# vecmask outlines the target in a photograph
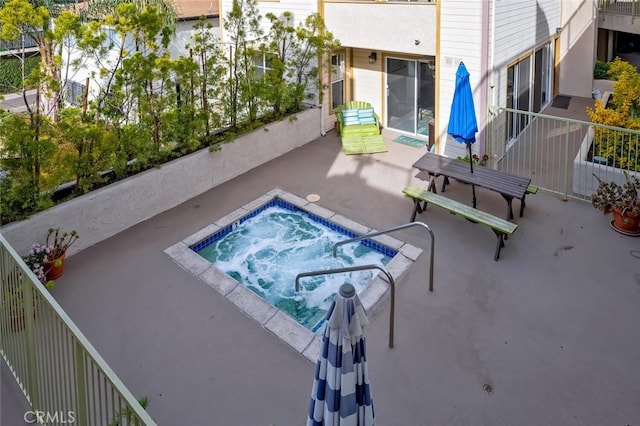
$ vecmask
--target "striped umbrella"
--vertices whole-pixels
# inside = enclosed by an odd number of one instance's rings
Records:
[[[365,310],[352,285],[344,284],[340,288],[335,300],[327,313],[321,354],[317,364],[306,426],[354,425],[352,426],[375,425],[373,406],[370,389],[368,370],[366,360],[366,341],[364,329],[368,322]]]

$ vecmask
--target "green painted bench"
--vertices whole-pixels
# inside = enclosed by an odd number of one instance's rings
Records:
[[[524,209],[526,207],[525,200],[527,194],[536,194],[538,191],[538,187],[532,184],[529,184],[525,193],[521,200],[520,213],[520,217],[524,216],[523,215]]]
[[[483,224],[491,228],[497,237],[497,243],[494,256],[496,262],[499,258],[501,249],[504,245],[504,240],[514,233],[518,225],[514,223],[495,216],[459,202],[421,188],[416,186],[408,186],[403,189],[403,193],[414,201],[414,207],[411,218],[411,222],[415,221],[416,214],[425,211],[428,203],[442,208],[453,214],[457,214],[477,223]]]

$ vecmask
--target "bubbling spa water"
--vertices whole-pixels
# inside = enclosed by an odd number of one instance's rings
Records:
[[[209,244],[198,250],[198,254],[282,311],[288,314],[305,327],[314,331],[318,329],[340,286],[346,282],[352,283],[358,292],[364,288],[374,275],[374,271],[362,271],[325,275],[303,278],[300,282],[300,291],[295,291],[295,278],[298,273],[369,264],[384,266],[392,258],[365,241],[340,246],[334,259],[332,251],[334,244],[356,235],[341,231],[340,227],[327,225],[314,220],[314,216],[302,210],[285,208],[281,206],[270,206],[246,220],[232,225],[228,231],[223,232]]]

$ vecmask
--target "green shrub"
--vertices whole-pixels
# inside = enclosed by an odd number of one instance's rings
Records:
[[[22,88],[22,80],[21,63],[18,58],[8,56],[0,59],[0,94],[19,92]],[[39,66],[40,60],[39,56],[25,58],[25,75],[29,75],[31,71]]]
[[[597,60],[595,64],[594,71],[594,79],[609,79],[609,73],[610,63],[598,60]]]
[[[170,28],[163,28],[163,18],[153,7],[139,11],[130,3],[121,4],[104,19],[116,32],[120,40],[135,39],[138,48],[134,53],[122,49],[116,59],[102,61],[108,50],[104,43],[107,36],[99,22],[80,23],[68,15],[60,15],[59,24],[50,36],[61,37],[73,36],[84,59],[97,60],[99,69],[92,78],[107,84],[88,83],[98,91],[80,108],[68,106],[56,97],[65,93],[64,81],[82,61],[65,62],[59,53],[52,53],[48,64],[62,67],[51,76],[31,58],[25,71],[29,75],[22,84],[20,61],[15,59],[9,67],[0,62],[0,85],[10,92],[23,87],[39,87],[43,101],[28,114],[0,112],[0,224],[22,219],[49,206],[54,202],[59,202],[204,147],[216,152],[220,145],[267,122],[304,109],[309,95],[326,87],[318,75],[317,57],[325,58],[340,45],[324,28],[321,16],[314,14],[294,29],[291,13],[283,13],[283,19],[273,16],[272,28],[264,43],[254,45],[253,41],[263,39],[265,35],[257,15],[256,0],[234,0],[232,10],[225,20],[227,31],[234,47],[228,55],[219,48],[217,31],[203,20],[194,27],[193,44],[184,47],[194,54],[173,60],[165,48]],[[268,73],[257,72],[254,62],[256,57],[269,59],[273,50],[280,54]],[[116,53],[116,46],[110,46],[111,53]]]
[[[635,66],[617,58],[610,65],[608,75],[615,80],[613,84],[613,93],[608,105],[604,104],[602,100],[596,100],[594,108],[587,108],[587,112],[592,122],[609,126],[619,127],[632,130],[640,130],[640,74]],[[640,171],[640,164],[637,159],[640,154],[640,142],[637,136],[614,130],[599,127],[595,129],[594,148],[594,155],[606,158],[609,165],[633,171]]]

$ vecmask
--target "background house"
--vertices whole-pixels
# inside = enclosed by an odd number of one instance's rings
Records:
[[[445,136],[455,84],[455,73],[459,63],[463,61],[469,71],[479,125],[478,142],[473,147],[476,153],[487,152],[485,132],[488,105],[498,105],[516,109],[538,112],[558,93],[590,97],[592,85],[593,50],[595,29],[594,5],[556,0],[538,1],[489,1],[444,0],[437,2],[359,2],[341,3],[328,0],[323,2],[325,19],[328,27],[343,44],[346,64],[345,98],[371,101],[381,113],[385,127],[418,137],[432,137],[438,144],[439,152],[452,156],[465,155],[464,146]],[[426,121],[433,118],[435,134],[429,135]],[[514,123],[512,137],[520,130],[520,123]],[[368,61],[372,53],[376,53],[376,62]],[[381,15],[385,17],[384,24],[379,23]]]
[[[377,1],[299,0],[258,1],[259,13],[292,11],[298,23],[311,13],[320,12],[328,29],[343,46],[330,57],[331,69],[326,71],[322,81],[329,86],[322,106],[324,110],[323,130],[333,128],[335,108],[345,101],[355,99],[370,102],[379,114],[386,128],[420,138],[430,138],[437,143],[438,151],[451,156],[465,155],[464,146],[447,137],[446,131],[453,94],[456,68],[463,61],[469,71],[479,127],[474,153],[501,153],[528,123],[515,120],[511,123],[505,140],[496,142],[499,146],[487,146],[486,128],[488,106],[495,105],[523,111],[540,112],[558,94],[573,96],[591,96],[598,29],[598,10],[596,0],[584,2],[553,0],[472,1],[467,0],[415,1],[381,0]],[[220,16],[224,19],[232,4],[232,0],[220,0]],[[434,134],[429,135],[429,123],[432,119]]]
[[[107,77],[101,76],[99,70],[109,61],[114,62],[117,57],[117,50],[123,42],[118,37],[114,30],[105,26],[108,39],[105,43],[109,43],[113,46],[108,54],[97,57],[87,56],[73,46],[68,46],[69,54],[66,64],[73,64],[69,68],[66,80],[67,93],[66,101],[72,104],[79,105],[82,101],[84,91],[87,83],[89,84],[88,95],[90,99],[96,96],[100,89],[106,85]],[[219,17],[218,0],[174,0],[178,14],[174,36],[169,41],[168,49],[172,58],[176,58],[180,56],[189,56],[189,52],[186,46],[193,43],[191,37],[194,32],[193,27],[204,16],[207,22],[211,24],[216,32],[219,25]],[[136,49],[132,44],[128,50]],[[131,42],[124,40],[125,45]]]
[[[186,45],[194,43],[190,38],[193,33],[193,25],[198,22],[201,16],[204,16],[209,23],[215,28],[219,28],[219,2],[216,0],[174,0],[178,14],[178,20],[174,37],[169,44],[169,48],[172,58],[182,55],[188,56],[188,52],[185,48]]]

